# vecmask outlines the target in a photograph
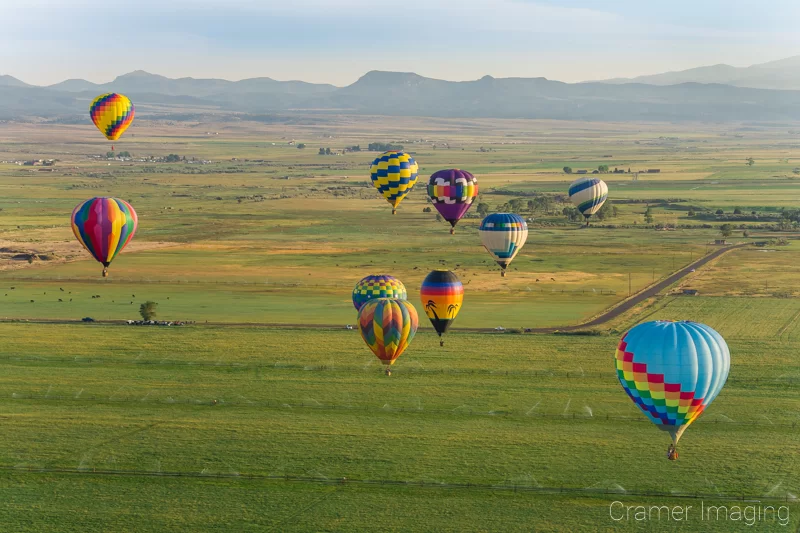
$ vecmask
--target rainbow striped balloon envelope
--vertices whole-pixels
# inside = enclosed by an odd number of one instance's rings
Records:
[[[415,160],[407,153],[400,151],[387,151],[373,161],[370,170],[371,179],[374,186],[386,199],[392,206],[392,214],[396,214],[396,208],[401,201],[413,188],[417,181],[419,167]]]
[[[439,170],[430,177],[427,188],[429,198],[442,217],[451,224],[451,234],[453,234],[456,223],[462,218],[472,205],[478,194],[478,186],[477,179],[469,172],[457,169]]]
[[[464,291],[462,283],[454,273],[448,270],[434,270],[428,274],[422,283],[420,293],[422,303],[427,315],[440,338],[446,333],[462,307]],[[442,340],[439,345],[444,345]]]
[[[114,141],[118,139],[130,125],[134,119],[135,111],[133,104],[126,96],[116,93],[106,93],[95,98],[89,107],[91,119],[98,129],[105,135],[108,140]]]
[[[570,185],[568,193],[570,200],[578,210],[587,220],[600,209],[607,199],[608,193],[608,187],[604,181],[595,177],[583,177],[576,180]]]
[[[73,211],[71,219],[72,228],[76,237],[86,250],[90,252],[94,258],[104,266],[103,273],[104,278],[108,273],[108,267],[117,254],[130,242],[134,235],[138,225],[138,217],[132,206],[127,202],[121,199],[105,197],[96,197],[80,203]]]
[[[389,366],[404,352],[413,338],[418,328],[418,317],[417,312],[413,305],[406,300],[380,298],[371,300],[364,304],[359,312],[359,329],[363,340],[383,364]]]
[[[358,311],[368,300],[379,298],[388,298],[406,300],[407,296],[406,288],[400,280],[390,275],[369,275],[358,282],[353,291],[352,296],[353,305]]]
[[[617,375],[622,386],[630,398],[657,427],[669,433],[675,445],[685,430],[710,404],[723,388],[730,370],[730,352],[724,339],[709,326],[692,322],[651,321],[637,325],[623,336],[616,351],[615,360]]]

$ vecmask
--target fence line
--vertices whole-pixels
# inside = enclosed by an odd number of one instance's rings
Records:
[[[258,400],[191,399],[157,398],[151,399],[126,397],[122,398],[114,398],[115,393],[108,396],[86,395],[72,396],[49,394],[28,394],[12,393],[11,400],[31,400],[70,403],[126,404],[189,405],[201,405],[214,408],[227,407],[240,407],[284,410],[289,409],[302,409],[332,411],[338,410],[356,412],[384,413],[389,412],[419,414],[438,414],[483,417],[540,418],[557,420],[592,421],[613,421],[631,423],[651,423],[644,417],[638,416],[634,417],[606,414],[595,415],[583,412],[561,413],[502,410],[479,411],[465,405],[451,408],[392,407],[387,404],[380,406],[360,405],[326,404],[316,401],[284,401],[272,399]],[[713,424],[782,427],[796,429],[800,428],[800,419],[790,422],[774,422],[768,419],[760,419],[737,421],[726,419],[703,419],[703,424]]]
[[[757,503],[762,502],[787,503],[796,503],[798,499],[787,493],[785,496],[760,496],[743,493],[664,492],[660,491],[614,489],[554,486],[479,483],[467,482],[433,482],[421,480],[367,479],[341,477],[335,478],[288,475],[274,475],[250,473],[215,473],[180,471],[159,471],[45,467],[0,465],[0,470],[15,473],[61,474],[97,476],[141,477],[163,477],[209,479],[223,479],[277,481],[324,485],[391,486],[418,488],[461,490],[473,490],[540,493],[545,494],[568,494],[594,496],[635,497],[653,497],[673,499],[705,499],[715,501],[723,501]]]
[[[156,284],[201,285],[216,285],[254,287],[262,286],[267,287],[292,288],[324,288],[352,290],[353,284],[333,283],[323,283],[252,281],[218,280],[203,280],[175,279],[171,280],[140,278],[127,278],[118,277],[103,279],[102,284],[112,284],[116,283],[129,284]],[[528,287],[515,289],[488,289],[480,292],[528,292],[549,293],[582,294],[617,295],[617,291],[613,289],[600,288],[578,289],[546,289],[542,287],[536,289]],[[35,277],[29,276],[9,276],[0,278],[0,282],[10,281],[19,282],[31,282],[98,283],[96,278]]]
[[[60,358],[56,357],[0,355],[0,361],[44,363],[70,363],[108,366],[121,365],[150,365],[200,367],[248,370],[293,370],[321,372],[364,373],[375,372],[374,368],[369,366],[323,365],[307,365],[277,362],[273,363],[254,363],[203,361],[187,361],[163,359],[155,360],[140,359],[128,360],[117,360],[102,358],[78,357]],[[516,376],[524,376],[538,378],[561,378],[573,380],[611,379],[615,372],[580,371],[507,369],[506,370],[471,368],[448,368],[428,369],[416,367],[399,369],[400,373],[419,374],[479,375]],[[727,384],[788,385],[800,384],[800,376],[758,377],[744,377],[728,376]]]

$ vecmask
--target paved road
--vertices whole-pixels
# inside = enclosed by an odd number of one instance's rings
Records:
[[[699,268],[729,251],[749,245],[751,243],[744,243],[718,249],[700,258],[661,281],[648,287],[589,321],[580,324],[556,327],[534,328],[530,331],[537,333],[551,333],[555,331],[574,331],[594,327],[608,322],[618,317],[642,302],[656,295],[690,273],[694,269]],[[343,329],[343,324],[315,324],[251,323],[207,322],[197,322],[196,325],[203,325],[219,327],[256,327],[292,329]],[[80,323],[80,320],[48,319],[17,319],[1,318],[0,322],[12,322],[21,321],[29,323],[58,323],[63,324]],[[494,328],[456,328],[455,331],[489,332]],[[99,320],[95,323],[108,324],[125,324],[125,320]]]

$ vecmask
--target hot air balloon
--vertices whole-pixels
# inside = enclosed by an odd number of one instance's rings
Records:
[[[495,213],[487,216],[482,222],[479,231],[483,245],[495,260],[502,267],[501,276],[506,277],[506,268],[526,242],[528,231],[527,224],[521,216],[511,213]]]
[[[428,185],[428,194],[434,206],[444,219],[451,224],[450,234],[454,234],[454,227],[469,209],[478,194],[478,185],[477,180],[471,173],[456,169],[436,171],[430,178]]]
[[[390,367],[405,350],[417,331],[418,325],[418,317],[417,312],[413,305],[406,300],[380,298],[371,300],[364,304],[359,312],[359,330],[364,341],[383,364],[387,365],[386,374],[391,375]]]
[[[586,219],[586,225],[589,226],[589,218],[599,210],[607,199],[608,192],[608,188],[605,182],[599,178],[589,177],[583,177],[576,180],[570,185],[568,193],[570,200],[573,204]]]
[[[727,344],[719,334],[709,326],[693,322],[651,321],[634,326],[622,338],[616,352],[615,360],[617,375],[622,386],[632,400],[657,427],[669,433],[672,439],[670,459],[678,458],[672,455],[682,434],[717,396],[725,384],[730,368],[730,354]]]
[[[80,203],[73,211],[71,219],[73,232],[78,240],[95,259],[103,264],[103,277],[108,276],[108,267],[114,258],[130,241],[133,237],[138,225],[138,218],[136,212],[130,204],[121,199],[104,197],[96,197]]]
[[[89,107],[91,119],[98,129],[105,135],[108,140],[115,141],[119,138],[130,125],[134,118],[135,110],[133,104],[126,96],[116,93],[107,93],[96,97]],[[112,151],[115,149],[112,144]]]
[[[448,270],[434,270],[428,274],[422,283],[420,291],[422,304],[430,321],[440,338],[440,346],[444,346],[442,337],[447,331],[460,310],[463,300],[464,289],[462,283],[454,273]]]
[[[401,151],[387,151],[373,161],[370,169],[371,177],[374,186],[386,199],[392,206],[392,214],[396,214],[396,207],[413,188],[418,178],[418,163],[408,154]]]
[[[379,298],[387,298],[407,300],[407,292],[405,287],[402,282],[393,276],[385,275],[370,275],[360,280],[353,290],[352,299],[354,307],[358,310],[369,300]]]

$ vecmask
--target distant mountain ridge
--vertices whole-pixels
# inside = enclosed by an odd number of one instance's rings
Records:
[[[676,71],[630,78],[617,78],[598,81],[602,83],[616,84],[639,83],[657,85],[673,85],[687,82],[724,84],[740,87],[782,90],[800,90],[800,55],[784,59],[745,67],[735,67],[723,64],[699,67],[681,71]]]
[[[81,79],[68,80],[46,87],[50,89],[76,93],[87,91],[93,91],[99,94],[105,92],[140,93],[144,92],[178,96],[206,97],[225,92],[230,93],[262,92],[269,93],[286,93],[309,94],[317,92],[328,92],[336,90],[335,86],[327,84],[316,84],[299,81],[277,81],[267,77],[247,79],[235,82],[221,79],[198,79],[189,77],[173,79],[139,70],[116,77],[113,82],[97,84]]]
[[[567,83],[540,78],[496,78],[489,76],[470,81],[454,82],[424,77],[414,73],[370,71],[347,87],[292,81],[279,81],[264,77],[233,82],[219,79],[171,78],[135,70],[104,84],[95,84],[86,80],[72,79],[47,87],[32,86],[10,76],[0,76],[0,119],[23,119],[33,117],[64,120],[88,121],[86,109],[96,95],[112,91],[124,93],[135,102],[138,117],[169,117],[175,121],[208,114],[234,115],[240,118],[279,114],[335,113],[477,118],[526,118],[600,121],[787,121],[800,120],[800,91],[745,88],[727,84],[686,82],[670,85],[603,82]],[[713,79],[735,67],[703,67],[707,79]]]

